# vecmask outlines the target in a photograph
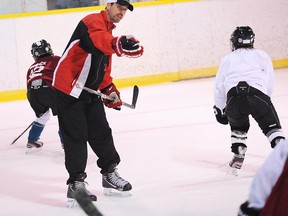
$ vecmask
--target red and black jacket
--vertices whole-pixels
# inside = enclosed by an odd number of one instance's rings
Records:
[[[112,83],[111,70],[112,54],[116,52],[112,49],[112,41],[114,38],[111,31],[115,28],[115,25],[107,20],[107,15],[105,11],[101,11],[100,13],[91,14],[85,17],[79,22],[60,60],[54,73],[53,86],[57,89],[76,98],[80,96],[82,89],[77,87],[77,84],[96,90],[105,88]]]

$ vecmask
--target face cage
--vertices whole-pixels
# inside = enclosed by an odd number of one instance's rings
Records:
[[[35,61],[39,59],[40,57],[45,56],[53,56],[54,54],[49,44],[47,45],[49,46],[47,46],[43,49],[38,47],[33,50],[32,48],[31,53]],[[37,55],[35,55],[36,52],[40,53]],[[45,49],[47,48],[50,50],[46,51]],[[36,50],[40,50],[42,52],[40,52]]]

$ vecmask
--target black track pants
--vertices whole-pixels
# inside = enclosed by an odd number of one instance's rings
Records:
[[[64,145],[65,157],[65,165],[69,175],[68,183],[75,181],[78,175],[85,172],[87,161],[87,141],[94,152],[98,156],[97,165],[101,169],[101,173],[107,172],[108,168],[113,164],[117,164],[120,162],[120,158],[115,148],[111,130],[107,121],[103,104],[100,97],[90,94],[84,99],[76,99],[57,90],[57,102],[59,127],[61,131]]]

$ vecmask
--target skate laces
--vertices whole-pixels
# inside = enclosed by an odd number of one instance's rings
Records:
[[[87,185],[89,184],[85,181],[81,182],[83,181],[75,181],[71,188],[73,191],[74,193],[77,189],[81,188],[84,189],[87,195],[92,195],[91,192],[86,189],[86,185]]]
[[[244,161],[246,150],[247,152],[247,147],[241,146],[239,146],[238,149],[238,154],[235,153],[232,159],[229,164],[230,167],[238,169],[241,169],[242,165]]]
[[[229,166],[233,168],[240,169],[241,169],[244,159],[244,156],[242,155],[237,155],[235,154],[233,158],[229,163]]]
[[[103,176],[107,176],[108,180],[109,181],[114,185],[121,187],[124,187],[128,182],[126,180],[119,176],[119,174],[116,170],[116,168],[113,172],[109,173],[108,173],[105,175]]]

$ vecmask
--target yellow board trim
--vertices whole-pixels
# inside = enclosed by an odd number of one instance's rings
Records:
[[[117,87],[120,88],[130,87],[136,85],[140,86],[147,85],[157,84],[161,83],[178,81],[183,80],[198,78],[202,78],[214,76],[216,75],[219,66],[210,66],[212,67],[197,68],[188,70],[184,70],[175,72],[169,72],[158,74],[154,74],[134,77],[114,79],[114,82]],[[22,100],[27,99],[26,94],[26,89],[16,90],[6,91],[0,92],[0,102],[5,102],[17,100]],[[273,65],[275,69],[280,68],[288,68],[288,58],[273,60]]]
[[[138,86],[145,85],[158,84],[160,83],[177,81],[191,79],[200,78],[211,77],[216,75],[218,68],[218,66],[210,66],[212,67],[196,68],[188,70],[184,70],[176,72],[170,72],[158,74],[154,74],[135,77],[116,79],[114,81],[115,85],[120,88],[133,86],[134,85],[140,85]],[[283,59],[272,60],[275,69],[282,68],[288,68],[288,58]]]
[[[4,19],[19,18],[25,17],[38,16],[53,15],[58,14],[73,13],[77,12],[96,11],[100,11],[104,9],[105,9],[106,5],[100,5],[102,6],[97,6],[81,7],[77,8],[59,9],[43,11],[31,12],[24,13],[8,14],[0,15],[0,19]],[[132,3],[134,7],[152,6],[159,5],[163,5],[176,3],[195,2],[204,1],[202,0],[155,0],[157,1],[143,2],[138,2]]]
[[[20,90],[15,90],[0,92],[0,102],[5,102],[18,100],[22,100],[27,98],[26,95],[27,90],[26,89],[22,89]]]

